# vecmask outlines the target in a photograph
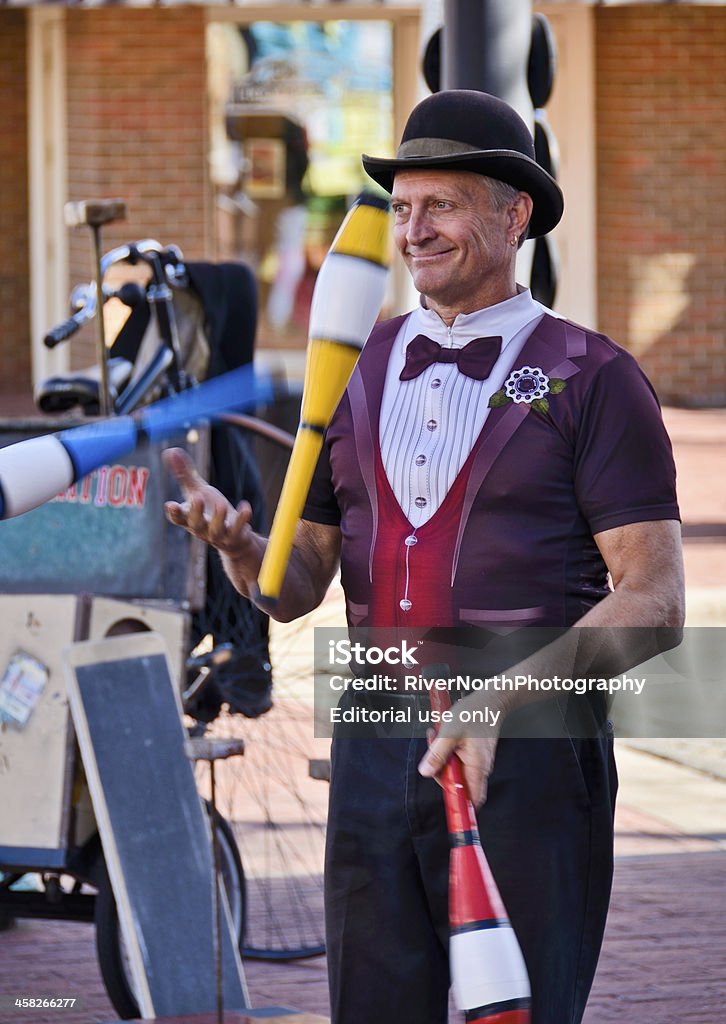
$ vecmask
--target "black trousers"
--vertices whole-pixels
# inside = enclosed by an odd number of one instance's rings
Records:
[[[446,1024],[448,999],[448,836],[440,787],[416,772],[426,741],[418,739],[335,738],[333,744],[326,875],[327,942],[333,1024]],[[500,739],[486,804],[478,814],[482,843],[524,955],[532,989],[532,1024],[577,1024],[581,1020],[597,964],[608,907],[612,876],[613,817],[616,783],[611,737],[592,739]]]

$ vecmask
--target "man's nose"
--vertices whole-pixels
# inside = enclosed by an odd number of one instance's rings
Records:
[[[435,233],[433,228],[433,224],[426,208],[418,210],[414,208],[411,211],[407,225],[406,236],[407,242],[412,245],[417,245],[433,237]]]

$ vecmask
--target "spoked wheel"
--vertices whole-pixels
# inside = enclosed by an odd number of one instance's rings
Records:
[[[243,735],[246,746],[244,756],[221,763],[216,769],[217,805],[229,819],[245,867],[247,894],[247,918],[242,950],[245,957],[261,959],[291,959],[321,955],[324,951],[323,880],[322,876],[327,808],[327,784],[309,776],[310,762],[313,749],[312,706],[293,693],[285,696],[277,692],[273,709],[255,721],[222,712],[209,732],[215,736]]]
[[[140,1007],[133,980],[130,961],[122,933],[116,903],[104,863],[98,873],[98,890],[95,907],[96,948],[100,970],[109,998],[121,1019],[134,1019],[140,1017]],[[214,819],[219,846],[221,872],[235,934],[241,943],[245,925],[245,878],[235,838],[228,824],[218,812]]]
[[[326,782],[310,776],[310,761],[329,758],[329,741],[314,739],[312,629],[314,624],[329,624],[331,602],[335,606],[336,624],[343,622],[340,601],[329,597],[322,609],[290,625],[271,622],[269,655],[274,683],[272,708],[256,718],[230,712],[228,703],[206,729],[210,736],[245,738],[245,755],[219,763],[216,770],[217,806],[231,824],[244,864],[247,888],[247,921],[242,950],[245,957],[264,959],[291,959],[321,955],[324,951],[323,868],[328,789]],[[275,510],[293,442],[289,434],[251,417],[228,417],[253,453],[269,520],[259,528],[266,530]],[[243,633],[245,606],[237,608],[238,636],[224,636],[239,648],[249,650],[249,636]]]

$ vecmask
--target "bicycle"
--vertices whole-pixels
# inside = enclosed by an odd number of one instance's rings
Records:
[[[307,695],[276,678],[277,701],[270,707],[271,664],[284,664],[286,639],[277,635],[278,650],[269,655],[266,625],[236,593],[223,592],[221,585],[209,588],[215,596],[195,611],[191,672],[207,676],[204,688],[185,680],[189,729],[215,735],[244,733],[247,749],[239,764],[224,765],[218,786],[224,814],[217,823],[225,864],[224,873],[243,956],[278,959],[320,955],[324,951],[321,878],[326,804],[319,783],[309,781],[311,710]],[[51,378],[36,389],[36,402],[44,413],[93,415],[107,403],[113,413],[127,413],[147,401],[192,385],[199,378],[232,368],[228,361],[251,359],[256,313],[249,272],[228,264],[221,276],[245,285],[242,291],[249,308],[242,343],[231,349],[228,325],[215,320],[216,307],[208,304],[221,285],[218,268],[210,264],[186,264],[179,249],[147,239],[113,249],[98,260],[97,282],[76,287],[71,294],[71,317],[47,333],[46,344],[52,346],[71,337],[81,326],[99,316],[99,306],[115,297],[132,311],[109,349],[107,367]],[[274,512],[293,438],[283,427],[296,421],[299,394],[283,388],[271,405],[256,416],[226,416],[224,431],[218,430],[218,463],[230,479],[215,481],[235,503],[251,488],[258,499],[261,494],[268,513]],[[56,898],[75,919],[96,918],[99,959],[108,991],[121,1014],[135,1015],[136,1003],[125,972],[119,930],[113,926],[114,906],[96,841],[66,868],[70,883],[59,872],[44,872],[47,899]],[[23,901],[13,889],[23,874],[12,870],[0,884],[0,912],[21,917]],[[127,281],[113,288],[106,283],[110,270],[120,267],[146,267],[147,282]],[[226,644],[233,645],[232,664],[214,664],[214,654]],[[98,890],[93,908],[83,899],[88,883]],[[41,916],[41,900],[35,901],[32,913]],[[265,528],[260,502],[258,527]],[[288,797],[281,820],[283,792]]]

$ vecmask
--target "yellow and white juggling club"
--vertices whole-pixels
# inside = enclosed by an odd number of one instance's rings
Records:
[[[387,279],[388,213],[389,204],[386,200],[363,192],[357,199],[347,214],[320,268],[313,293],[309,324],[305,374],[300,422],[258,580],[256,601],[270,606],[278,599],[292,548],[294,537],[322,445],[323,435],[350,378],[361,350],[376,320],[383,302]]]

